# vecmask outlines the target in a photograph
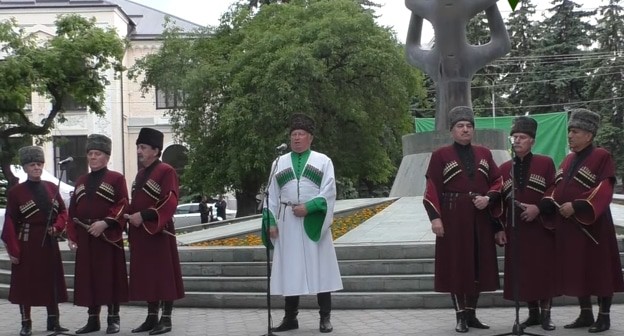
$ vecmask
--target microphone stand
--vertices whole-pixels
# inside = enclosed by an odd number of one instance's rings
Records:
[[[59,165],[61,171],[52,200],[52,206],[48,215],[45,232],[43,236],[42,243],[42,247],[44,246],[47,240],[52,248],[54,243],[58,245],[58,241],[56,241],[56,237],[52,236],[49,231],[52,226],[52,217],[54,205],[55,200],[60,191],[60,185],[65,169],[63,164]],[[51,253],[52,273],[53,278],[52,282],[53,288],[53,305],[57,307],[58,311],[57,316],[59,319],[59,323],[56,325],[60,326],[60,310],[58,307],[58,297],[57,278],[58,274],[57,272],[57,268],[54,264],[54,253]],[[69,336],[75,336],[75,334],[70,333],[63,331],[56,331],[46,336],[66,335]],[[59,250],[59,258],[61,258],[60,248]],[[61,260],[61,268],[62,266],[62,258]]]
[[[518,263],[518,229],[516,221],[516,201],[515,197],[516,187],[515,175],[516,155],[513,146],[513,141],[511,137],[511,167],[510,171],[511,179],[511,188],[509,196],[510,219],[512,228],[511,251],[511,257],[512,274],[511,278],[513,283],[512,286],[515,309],[515,320],[511,332],[494,335],[495,336],[520,335],[543,336],[543,335],[527,332],[524,331],[519,322],[519,313],[520,307],[519,298]],[[505,270],[506,273],[509,270]]]
[[[276,171],[281,156],[284,149],[283,150],[280,145],[277,149],[278,154],[267,182],[264,192],[264,199],[260,206],[262,209],[267,208],[267,215],[262,217],[262,227],[266,229],[267,245],[265,246],[266,256],[266,270],[267,274],[266,279],[267,295],[266,293],[267,309],[267,333],[261,336],[276,336],[272,331],[271,302],[271,291],[270,287],[271,273],[270,245],[270,230],[268,217],[269,201],[269,187]]]

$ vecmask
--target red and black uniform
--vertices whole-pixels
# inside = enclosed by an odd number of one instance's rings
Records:
[[[436,237],[435,278],[435,291],[451,293],[459,322],[464,319],[464,309],[466,309],[466,319],[468,326],[485,327],[474,316],[479,293],[483,291],[492,291],[499,288],[497,258],[494,237],[496,232],[502,228],[496,218],[501,215],[502,207],[500,196],[502,181],[498,166],[493,160],[490,150],[480,146],[455,144],[443,147],[433,152],[426,175],[427,184],[423,202],[430,220],[441,218],[444,230],[444,237]],[[472,202],[475,195],[490,196],[490,205],[484,210],[478,210]]]
[[[109,305],[109,316],[118,316],[119,303],[128,301],[128,284],[124,246],[122,236],[126,226],[126,221],[122,216],[127,212],[128,204],[128,194],[124,176],[117,172],[109,171],[106,167],[82,176],[77,180],[75,190],[70,202],[67,230],[69,239],[77,244],[74,289],[74,305],[90,307],[90,315],[99,313],[100,305]],[[109,225],[99,237],[89,234],[87,226],[102,219]],[[74,219],[78,220],[81,224],[76,223]]]
[[[67,213],[64,202],[57,191],[57,186],[51,182],[28,180],[9,189],[7,209],[1,237],[5,244],[9,255],[19,259],[19,264],[11,264],[11,282],[8,301],[20,305],[23,320],[30,320],[30,306],[44,306],[48,308],[49,322],[58,324],[58,303],[67,301],[67,293],[63,267],[57,239],[49,235],[45,229],[51,215],[51,224],[57,233],[64,230],[67,217]]]
[[[615,181],[615,163],[610,153],[603,149],[591,145],[577,153],[571,153],[565,158],[556,174],[554,186],[545,194],[544,203],[550,205],[554,218],[554,226],[556,234],[556,250],[557,290],[558,294],[578,297],[581,310],[580,317],[565,328],[573,328],[591,326],[590,331],[597,332],[609,329],[610,323],[609,314],[613,293],[624,291],[624,284],[619,252],[614,225],[610,209]],[[561,216],[557,208],[570,201],[575,213],[567,219]],[[600,309],[598,319],[594,323],[590,295],[597,295]]]
[[[148,167],[142,169],[138,172],[132,188],[132,199],[128,213],[140,212],[144,221],[138,228],[130,224],[128,232],[130,248],[130,300],[154,302],[161,301],[172,301],[184,297],[184,291],[173,221],[173,217],[178,201],[178,178],[174,169],[169,165],[158,160]]]
[[[490,196],[491,208],[500,215],[500,206],[492,205],[500,200],[501,178],[499,170],[487,148],[471,145],[464,146],[456,144],[438,149],[432,155],[426,176],[427,182],[424,205],[428,212],[430,220],[441,217],[444,228],[444,237],[436,237],[435,290],[439,292],[448,292],[456,294],[476,294],[482,291],[491,291],[499,288],[498,271],[494,239],[495,229],[492,218],[498,216],[487,209],[477,210],[472,201],[475,194]]]
[[[620,259],[613,221],[610,210],[615,180],[615,164],[611,155],[604,149],[590,146],[578,153],[570,153],[562,163],[556,175],[555,185],[547,194],[545,200],[557,206],[571,201],[575,212],[574,215],[566,219],[555,212],[554,225],[556,232],[556,252],[558,272],[557,283],[557,294],[572,296],[612,296],[614,292],[624,291],[624,286]]]
[[[512,161],[508,161],[501,165],[501,173],[503,177],[503,198],[505,202],[505,217],[507,243],[505,250],[504,299],[514,300],[513,285],[513,280],[518,280],[518,301],[550,300],[555,294],[554,287],[554,268],[555,238],[551,223],[539,216],[530,222],[523,221],[520,216],[524,210],[517,206],[514,208],[515,222],[511,222],[511,198],[512,186],[515,190],[514,197],[516,203],[530,204],[538,206],[546,191],[554,183],[555,168],[552,159],[546,156],[529,153],[522,159],[515,157],[513,169],[515,178],[511,180]],[[512,224],[516,225],[516,232]],[[514,270],[519,271],[515,275]]]

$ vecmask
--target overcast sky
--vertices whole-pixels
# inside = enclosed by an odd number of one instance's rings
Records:
[[[201,25],[217,25],[221,14],[227,11],[229,6],[238,1],[234,0],[131,0],[133,1],[148,6]],[[405,0],[372,0],[383,6],[376,11],[380,16],[377,21],[382,25],[393,27],[400,41],[404,41],[406,37],[409,23],[410,12],[405,6]],[[584,8],[595,8],[605,3],[608,0],[576,0],[577,3],[582,4]],[[538,5],[538,15],[546,8],[552,6],[550,0],[533,0],[532,2]],[[504,17],[512,11],[507,0],[501,0],[499,3],[499,8]],[[427,34],[423,33],[423,42],[431,38],[432,33]]]

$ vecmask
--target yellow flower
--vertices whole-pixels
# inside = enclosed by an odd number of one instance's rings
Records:
[[[388,201],[374,207],[360,210],[347,216],[334,218],[331,228],[333,239],[337,239],[378,213],[394,202],[395,201]],[[205,241],[191,244],[191,246],[201,247],[210,246],[258,246],[263,244],[259,233],[255,234],[249,234],[240,238],[228,238],[209,241]]]

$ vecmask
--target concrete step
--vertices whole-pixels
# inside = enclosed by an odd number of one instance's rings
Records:
[[[434,243],[415,243],[411,244],[348,245],[338,245],[336,248],[343,277],[344,290],[336,294],[333,300],[335,308],[423,308],[452,307],[448,294],[433,292]],[[262,247],[240,247],[188,248],[183,246],[180,250],[186,293],[186,297],[177,304],[186,306],[235,308],[242,307],[266,307],[266,250]],[[8,298],[8,285],[10,281],[10,263],[6,254],[0,255],[0,297]],[[63,255],[66,280],[70,293],[73,286],[74,254],[68,251],[63,251]],[[479,306],[504,306],[512,303],[503,299],[500,292],[484,293]],[[315,297],[307,297],[302,302],[303,307],[316,308]],[[278,296],[271,300],[276,307],[282,306],[282,298]],[[499,256],[499,270],[503,270],[503,257]],[[576,303],[575,299],[558,299],[566,303]],[[620,295],[616,299],[624,302]]]
[[[342,276],[356,275],[411,274],[425,274],[433,272],[434,259],[385,259],[383,260],[344,260],[338,261]],[[181,264],[182,272],[185,276],[218,276],[233,277],[266,276],[267,272],[266,262],[185,262]],[[66,266],[65,271],[70,272]]]
[[[453,309],[449,294],[428,291],[422,292],[377,292],[353,293],[341,291],[332,294],[332,305],[334,309],[393,309],[444,308]],[[197,292],[187,291],[184,298],[176,301],[175,305],[183,307],[218,308],[267,308],[267,293],[251,292]],[[503,299],[502,291],[481,293],[478,307],[502,307],[513,306],[515,302]],[[301,296],[300,307],[304,309],[318,309],[315,295]],[[577,299],[570,297],[558,297],[553,300],[553,306],[571,305],[577,305]],[[271,307],[283,309],[283,296],[271,296]],[[9,286],[5,284],[0,284],[0,297],[8,297]],[[620,304],[624,303],[624,293],[616,293],[612,302]],[[69,302],[73,301],[73,291],[68,289]],[[137,305],[144,305],[144,302],[130,302],[124,304]]]

